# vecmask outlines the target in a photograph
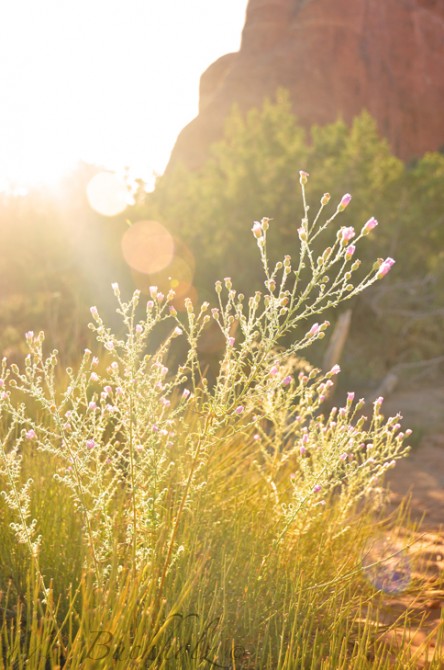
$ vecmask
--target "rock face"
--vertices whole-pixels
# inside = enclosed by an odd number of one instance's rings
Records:
[[[180,134],[173,151],[169,166],[180,160],[191,168],[200,166],[208,154],[208,146],[222,135],[225,117],[235,102],[244,110],[261,104],[265,97],[272,97],[279,86],[290,89],[295,114],[304,126],[334,122],[339,116],[348,122],[363,109],[367,109],[377,120],[381,133],[387,137],[395,154],[404,159],[410,159],[429,150],[438,150],[444,146],[444,0],[249,0],[240,52],[225,55],[210,66],[201,78],[199,115]]]

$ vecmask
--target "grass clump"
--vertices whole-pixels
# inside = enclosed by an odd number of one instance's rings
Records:
[[[305,198],[306,173],[301,173],[304,214],[298,233],[296,262],[288,255],[271,268],[267,250],[268,218],[254,223],[252,231],[258,245],[266,290],[248,298],[236,292],[230,277],[216,284],[217,306],[187,304],[186,318],[181,318],[172,306],[173,293],[165,296],[153,285],[145,305],[138,291],[125,303],[117,285],[113,285],[124,334],[112,333],[93,306],[91,327],[99,344],[96,352],[86,350],[77,369],[66,370],[66,383],[57,382],[57,351],[45,355],[43,334],[26,333],[29,350],[22,369],[3,361],[0,395],[2,441],[0,455],[2,498],[0,509],[0,668],[226,668],[261,669],[393,667],[393,659],[377,627],[377,592],[409,588],[409,566],[401,550],[369,562],[367,545],[376,532],[383,536],[390,532],[387,522],[375,521],[384,473],[408,452],[397,416],[384,419],[379,398],[365,417],[363,402],[349,393],[343,407],[324,409],[338,366],[326,372],[313,368],[299,358],[299,352],[324,336],[329,324],[314,322],[315,316],[362,291],[387,273],[394,261],[379,259],[368,272],[360,275],[360,262],[354,259],[357,242],[376,225],[371,219],[357,236],[352,228],[339,227],[322,254],[314,254],[312,243],[320,234],[328,234],[351,199],[347,193],[325,224],[317,223],[330,198],[324,194],[317,217],[310,223]],[[198,353],[199,340],[210,322],[216,323],[225,342],[214,384],[207,381]],[[165,326],[169,333],[153,353],[147,354],[147,343]],[[171,355],[174,340],[185,339],[188,350],[181,361]],[[282,344],[289,333],[302,326],[304,333],[289,345]],[[408,646],[397,658],[398,668],[409,668]],[[387,580],[387,559],[394,572]]]

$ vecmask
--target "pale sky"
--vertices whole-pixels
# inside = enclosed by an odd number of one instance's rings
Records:
[[[134,175],[149,179],[152,172],[162,173],[178,133],[197,114],[199,76],[219,56],[239,48],[248,0],[0,0],[0,184],[6,180],[22,185],[51,182],[80,160],[118,170],[128,165]]]

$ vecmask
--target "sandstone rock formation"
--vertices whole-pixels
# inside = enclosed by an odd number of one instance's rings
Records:
[[[173,151],[170,166],[180,160],[192,168],[201,165],[208,153],[208,146],[222,135],[225,118],[234,102],[244,109],[260,105],[265,96],[272,97],[279,86],[290,89],[295,113],[303,125],[322,124],[336,120],[339,116],[348,122],[365,107],[377,120],[381,133],[387,137],[395,154],[404,159],[410,159],[427,151],[441,149],[444,145],[444,0],[249,0],[240,52],[225,55],[210,66],[201,78],[199,115],[180,134]]]

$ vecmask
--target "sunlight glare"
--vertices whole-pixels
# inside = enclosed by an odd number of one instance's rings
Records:
[[[161,271],[169,265],[173,259],[175,246],[173,237],[163,225],[156,221],[139,221],[132,225],[124,234],[121,243],[122,253],[126,262],[132,270],[144,274],[151,275]]]
[[[86,192],[88,201],[92,209],[98,213],[108,217],[113,217],[123,212],[131,202],[128,188],[124,181],[115,174],[110,172],[101,172],[93,176],[87,186]]]

